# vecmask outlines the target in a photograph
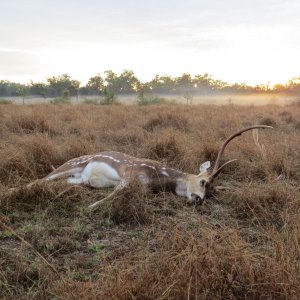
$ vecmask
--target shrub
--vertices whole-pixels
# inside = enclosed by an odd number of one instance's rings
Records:
[[[0,105],[3,104],[13,104],[13,101],[12,100],[4,99],[0,99]]]
[[[83,102],[84,104],[93,105],[99,105],[101,101],[102,100],[96,99],[84,99]]]
[[[116,96],[113,91],[109,90],[108,88],[104,88],[103,93],[104,97],[105,98],[101,99],[100,104],[103,105],[109,105],[116,104],[117,100]]]
[[[69,98],[65,98],[61,97],[63,98],[56,98],[50,101],[51,104],[70,104],[71,102]]]
[[[62,98],[65,99],[69,99],[70,97],[70,91],[68,89],[64,89],[62,92]]]
[[[146,95],[144,94],[140,94],[138,97],[138,102],[137,100],[138,105],[154,105],[163,104],[167,103],[166,99],[163,98],[155,95],[150,94]]]

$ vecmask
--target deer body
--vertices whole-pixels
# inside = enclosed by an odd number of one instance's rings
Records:
[[[96,188],[115,187],[114,191],[102,200],[96,202],[88,207],[93,209],[97,207],[104,201],[115,195],[115,193],[122,189],[132,180],[138,180],[145,186],[154,191],[162,190],[169,191],[192,200],[195,204],[202,204],[205,197],[211,195],[212,192],[220,187],[214,188],[213,183],[214,179],[222,170],[227,165],[235,160],[231,160],[220,166],[220,161],[227,144],[236,137],[247,131],[260,128],[273,128],[265,125],[255,125],[241,130],[228,137],[220,148],[213,170],[209,173],[210,164],[209,160],[200,165],[200,173],[197,175],[185,173],[165,166],[160,162],[148,159],[133,157],[123,153],[112,151],[102,152],[92,155],[87,155],[72,159],[56,169],[42,180],[52,180],[62,178],[66,178],[68,183],[73,184],[82,184]],[[30,187],[33,183],[28,185]]]
[[[191,189],[189,185],[193,184],[193,179],[198,181],[198,176],[182,172],[165,166],[160,162],[148,159],[138,158],[123,153],[112,151],[98,153],[93,155],[86,155],[70,160],[44,178],[46,180],[51,180],[61,178],[67,178],[67,182],[71,184],[82,184],[96,188],[111,187],[122,185],[126,185],[131,179],[136,179],[153,191],[164,190],[170,191],[179,195],[191,198]]]

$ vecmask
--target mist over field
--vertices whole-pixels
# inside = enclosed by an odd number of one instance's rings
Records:
[[[262,105],[271,104],[286,105],[291,103],[298,99],[300,94],[300,77],[291,78],[286,84],[278,84],[271,86],[268,84],[262,84],[254,86],[238,83],[232,84],[213,78],[210,74],[197,75],[193,76],[187,73],[183,73],[180,77],[174,77],[167,75],[157,75],[149,81],[143,82],[137,78],[133,71],[129,70],[125,70],[119,74],[109,70],[104,72],[104,75],[98,74],[90,78],[85,85],[73,78],[68,74],[64,74],[57,76],[48,77],[46,83],[32,81],[28,84],[24,84],[16,83],[4,80],[0,81],[0,99],[10,101],[18,104],[22,103],[27,104],[56,102],[62,100],[74,103],[82,103],[89,102],[109,104],[117,101],[124,104],[147,103],[153,103],[167,101],[172,103],[201,104],[218,104]]]
[[[158,102],[163,102],[170,103],[170,105],[180,104],[199,105],[197,104],[216,105],[237,105],[246,106],[253,105],[257,106],[272,105],[277,105],[282,106],[289,105],[299,100],[299,97],[291,95],[281,95],[265,94],[261,95],[257,94],[249,95],[219,95],[211,96],[193,95],[193,97],[188,99],[182,95],[156,94],[149,97],[151,103],[151,99],[158,99]],[[39,96],[26,96],[25,99],[19,96],[13,97],[5,97],[6,100],[16,104],[38,104],[49,103],[53,102],[57,98],[43,98]],[[91,95],[89,96],[70,97],[68,101],[73,104],[87,103],[91,102],[93,104],[100,104],[104,97]],[[139,103],[139,98],[135,95],[116,95],[116,102],[127,105],[134,105]]]

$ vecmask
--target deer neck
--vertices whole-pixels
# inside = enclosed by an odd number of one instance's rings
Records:
[[[190,194],[190,189],[189,178],[194,175],[187,174],[183,172],[181,176],[177,178],[176,182],[176,186],[175,193],[180,196],[187,197],[189,198]]]

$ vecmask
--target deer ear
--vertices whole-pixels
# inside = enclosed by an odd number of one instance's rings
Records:
[[[209,169],[211,165],[210,161],[207,161],[203,163],[200,165],[200,174],[205,172]]]

